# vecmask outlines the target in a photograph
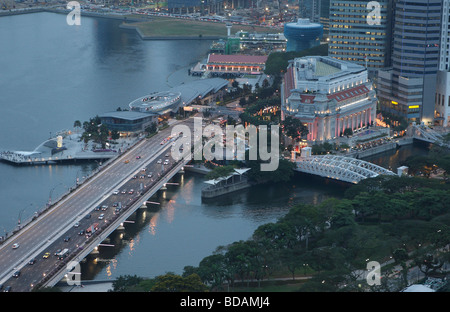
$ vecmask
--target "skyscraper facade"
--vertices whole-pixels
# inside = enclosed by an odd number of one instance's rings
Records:
[[[390,65],[392,8],[392,0],[385,0],[377,1],[377,7],[368,5],[369,1],[347,0],[331,0],[329,8],[329,56],[342,60],[350,61],[366,67],[370,78],[374,77],[379,69],[384,68]]]
[[[432,123],[434,118],[436,83],[436,79],[439,62],[439,53],[442,0],[396,0],[395,5],[395,11],[393,33],[392,67],[378,71],[377,92],[381,110],[399,116],[404,117],[409,121],[422,121],[427,124]]]
[[[439,63],[439,69],[437,75],[435,101],[435,123],[442,126],[450,127],[450,66],[449,62],[450,38],[450,0],[443,0],[442,6],[441,25],[441,31]]]

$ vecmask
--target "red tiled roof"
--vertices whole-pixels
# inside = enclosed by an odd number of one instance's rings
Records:
[[[285,81],[284,88],[285,88],[284,97],[287,98],[289,97],[291,93],[291,89],[294,89],[295,87],[294,82],[293,69],[292,67],[288,67],[286,72],[284,76]]]
[[[365,85],[361,85],[348,89],[337,92],[327,96],[329,100],[330,99],[335,99],[339,102],[357,96],[361,95],[370,91]]]
[[[266,61],[268,56],[245,55],[243,55],[235,54],[237,55],[228,55],[210,54],[208,59],[208,63],[232,63],[239,64],[237,63],[246,64],[265,64]]]

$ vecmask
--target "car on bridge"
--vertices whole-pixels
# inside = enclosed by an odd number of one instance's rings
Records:
[[[44,260],[45,259],[49,258],[50,254],[50,252],[46,252],[43,256]]]
[[[16,243],[12,245],[12,248],[15,249],[19,248],[20,245],[17,243]]]

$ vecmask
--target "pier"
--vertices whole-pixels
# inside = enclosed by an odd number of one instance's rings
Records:
[[[113,158],[121,154],[127,148],[133,144],[138,139],[120,139],[118,144],[113,147],[103,149],[92,142],[87,143],[81,142],[81,135],[67,131],[63,131],[55,137],[46,140],[32,151],[4,151],[0,152],[0,160],[17,165],[37,165],[69,162],[73,162],[79,160],[105,160]]]

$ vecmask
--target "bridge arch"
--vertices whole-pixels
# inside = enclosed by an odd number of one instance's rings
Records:
[[[395,175],[393,172],[380,166],[361,160],[343,156],[329,155],[315,155],[317,156],[304,157],[296,161],[297,167],[297,171],[329,178],[356,184],[362,180],[368,178],[375,177],[379,175]]]

